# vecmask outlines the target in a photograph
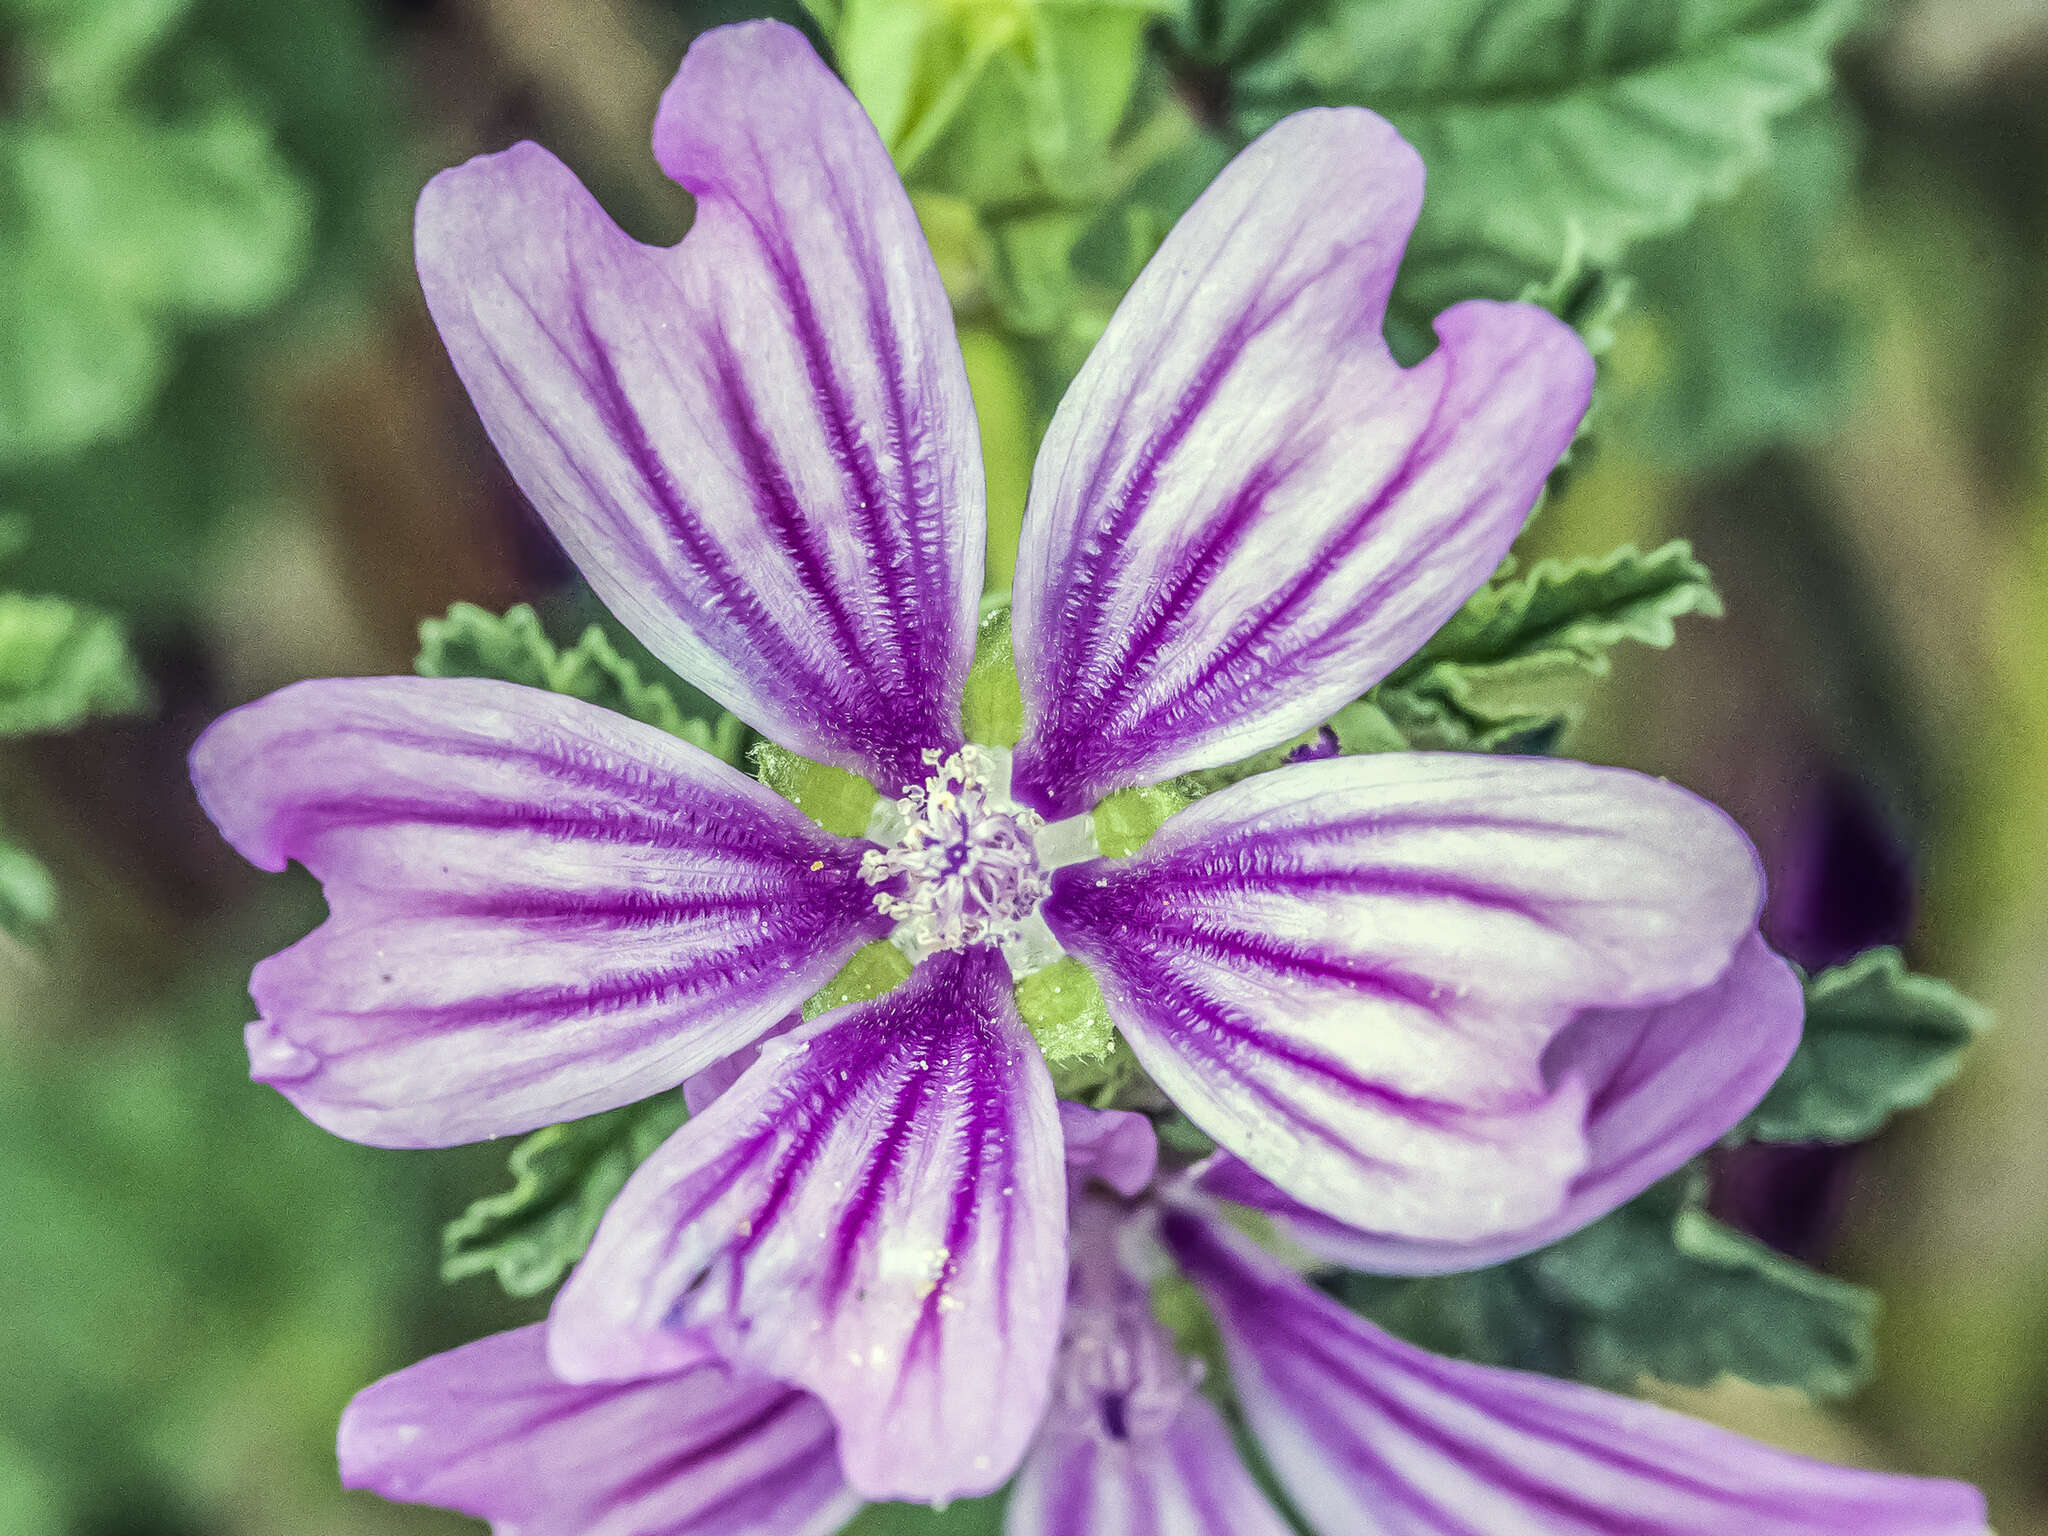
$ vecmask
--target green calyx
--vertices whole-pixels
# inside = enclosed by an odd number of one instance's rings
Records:
[[[768,742],[759,743],[752,750],[758,781],[796,806],[825,830],[847,838],[864,835],[879,797],[873,785],[857,774],[808,759]]]
[[[911,962],[897,947],[886,940],[878,940],[865,945],[852,956],[835,976],[801,1005],[801,1015],[806,1023],[831,1010],[883,996],[907,979],[911,973]]]

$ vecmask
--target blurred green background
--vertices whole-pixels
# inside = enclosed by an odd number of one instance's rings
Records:
[[[1382,107],[1426,151],[1432,200],[1389,332],[1410,349],[1431,312],[1461,295],[1539,289],[1605,350],[1593,429],[1525,540],[1527,554],[1572,556],[1686,536],[1719,580],[1727,616],[1684,623],[1675,649],[1630,653],[1586,700],[1570,751],[1668,774],[1731,808],[1772,866],[1774,941],[1812,967],[1887,941],[1992,1006],[1999,1020],[1954,1087],[1862,1148],[1753,1149],[1718,1169],[1715,1210],[1761,1238],[1885,1295],[1877,1382],[1844,1405],[1733,1384],[1668,1394],[1693,1409],[1820,1454],[1981,1481],[2003,1536],[2048,1530],[2048,5],[2041,0],[1908,0],[1865,8],[1787,0],[1655,0],[1625,24],[1591,0],[1517,0],[1501,36],[1459,0],[1219,4],[853,0],[789,14],[830,45],[907,172],[963,322],[1000,526],[1014,528],[1036,432],[1125,281],[1232,145],[1291,107],[1333,98]],[[636,0],[0,0],[0,1235],[0,1531],[88,1536],[456,1531],[474,1526],[336,1489],[331,1433],[347,1396],[382,1371],[541,1311],[481,1278],[439,1282],[440,1228],[504,1178],[503,1148],[381,1153],[328,1138],[244,1075],[247,969],[318,919],[309,881],[255,876],[212,835],[188,793],[183,753],[213,714],[296,677],[409,669],[420,623],[456,603],[532,603],[567,638],[589,603],[490,452],[429,326],[409,269],[410,202],[435,168],[527,136],[554,146],[637,234],[672,239],[688,213],[645,149],[654,100],[695,29],[775,7]],[[1634,148],[1630,186],[1560,150],[1558,181],[1499,186],[1504,148],[1625,130],[1611,92],[1652,76],[1691,94]],[[1541,119],[1489,127],[1484,105],[1510,96]],[[1837,83],[1776,64],[1835,50]],[[1758,72],[1729,95],[1716,47]],[[1603,182],[1605,203],[1573,204],[1572,176]]]

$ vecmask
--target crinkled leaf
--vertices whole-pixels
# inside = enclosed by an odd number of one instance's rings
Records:
[[[58,598],[0,592],[0,737],[25,735],[66,729],[94,717],[133,712],[143,707],[149,695],[116,619]]]
[[[595,1116],[546,1128],[525,1138],[510,1155],[513,1188],[476,1201],[444,1230],[442,1274],[449,1281],[494,1270],[503,1289],[515,1296],[534,1295],[556,1284],[587,1248],[603,1212],[639,1164],[688,1117],[679,1090]]]
[[[1860,355],[1858,317],[1852,293],[1826,269],[1826,241],[1835,217],[1847,201],[1855,163],[1849,130],[1842,112],[1831,104],[1799,112],[1780,129],[1781,150],[1769,168],[1728,203],[1709,209],[1681,235],[1646,244],[1630,258],[1638,303],[1651,335],[1651,357],[1643,392],[1629,403],[1628,426],[1659,458],[1683,468],[1732,461],[1769,444],[1811,436],[1833,424],[1848,404]]]
[[[1576,713],[1585,681],[1608,672],[1611,651],[1626,640],[1666,648],[1675,638],[1674,620],[1689,613],[1715,617],[1723,610],[1709,575],[1682,540],[1645,554],[1627,545],[1600,559],[1542,562],[1525,575],[1495,580],[1482,589],[1408,662],[1374,692],[1372,700],[1413,745],[1486,750],[1546,750]]]
[[[1568,1239],[1520,1260],[1464,1274],[1413,1280],[1347,1275],[1334,1283],[1350,1304],[1412,1341],[1447,1354],[1625,1389],[1647,1376],[1676,1385],[1705,1385],[1724,1375],[1831,1397],[1855,1390],[1871,1372],[1877,1299],[1873,1292],[1811,1270],[1710,1218],[1698,1205],[1698,1180],[1683,1174],[1654,1188]]]
[[[445,618],[425,620],[420,627],[421,648],[414,669],[422,676],[494,678],[565,694],[611,709],[672,733],[736,766],[742,761],[746,732],[742,723],[728,714],[709,722],[683,715],[666,685],[645,679],[598,625],[590,625],[573,647],[557,648],[530,605],[521,604],[498,616],[468,603],[457,603]]]
[[[1454,0],[1424,6],[1401,0],[1229,0],[1192,8],[1176,37],[1196,89],[1218,105],[1238,133],[1255,134],[1295,109],[1351,101],[1385,113],[1421,153],[1430,175],[1429,194],[1403,276],[1403,292],[1422,315],[1477,292],[1507,299],[1577,253],[1594,265],[1612,264],[1634,242],[1679,228],[1706,202],[1729,195],[1767,160],[1772,121],[1819,93],[1829,80],[1828,54],[1858,12],[1857,0]]]
[[[1989,1024],[1989,1012],[1943,981],[1907,971],[1898,950],[1880,947],[1806,980],[1806,1024],[1800,1045],[1781,1076],[1736,1134],[1746,1139],[1779,1142],[1852,1142],[1873,1134],[1895,1111],[1923,1104],[1956,1074],[1964,1048]]]

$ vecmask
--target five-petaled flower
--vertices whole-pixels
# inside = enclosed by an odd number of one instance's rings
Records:
[[[1292,1505],[1315,1536],[1727,1536],[1984,1536],[1984,1500],[1966,1485],[1826,1466],[1653,1406],[1556,1379],[1432,1357],[1352,1314],[1236,1234],[1184,1187],[1154,1188],[1155,1141],[1142,1116],[1063,1106],[1074,1195],[1069,1303],[1052,1396],[1004,1511],[1004,1536],[1288,1536],[1291,1531],[1239,1458],[1226,1420],[1202,1389],[1202,1369],[1158,1322],[1153,1296],[1161,1274],[1184,1273],[1220,1334],[1232,1397]],[[497,1336],[420,1363],[362,1392],[342,1420],[343,1479],[397,1499],[443,1505],[489,1519],[503,1536],[829,1536],[859,1507],[836,1462],[832,1416],[804,1392],[711,1358],[629,1384],[571,1385],[553,1376],[538,1326]]]
[[[365,679],[301,683],[225,717],[194,749],[194,781],[224,835],[266,869],[299,860],[325,883],[328,921],[255,972],[254,1072],[336,1133],[383,1145],[439,1145],[520,1131],[642,1098],[760,1043],[743,1075],[639,1170],[558,1301],[547,1335],[552,1368],[572,1382],[629,1381],[717,1356],[809,1390],[833,1413],[848,1480],[865,1496],[935,1499],[996,1487],[1018,1465],[1049,1403],[1068,1269],[1066,1180],[1055,1088],[1012,995],[1017,973],[1063,954],[1087,966],[1148,1077],[1229,1153],[1214,1181],[1375,1252],[1380,1269],[1449,1268],[1532,1247],[1642,1188],[1717,1138],[1777,1075],[1800,1027],[1797,983],[1755,935],[1762,889],[1753,850],[1720,812],[1664,781],[1561,761],[1393,752],[1286,764],[1195,801],[1127,858],[1096,855],[1088,815],[1104,794],[1242,760],[1308,732],[1408,656],[1496,567],[1585,411],[1593,365],[1571,329],[1532,305],[1467,302],[1440,317],[1436,352],[1404,371],[1382,342],[1382,314],[1423,187],[1418,159],[1381,118],[1353,108],[1299,113],[1247,148],[1182,219],[1127,296],[1058,410],[1039,453],[1011,601],[1021,737],[967,742],[960,703],[976,645],[985,524],[977,430],[946,297],[902,186],[859,107],[793,30],[755,23],[701,38],[660,106],[655,154],[697,200],[689,236],[661,250],[625,237],[557,159],[527,143],[436,177],[418,209],[419,272],[447,348],[506,464],[601,596],[657,656],[768,737],[880,788],[871,840],[830,834],[758,783],[669,735],[574,700],[487,680]],[[863,946],[892,935],[917,964],[900,987],[763,1039]]]

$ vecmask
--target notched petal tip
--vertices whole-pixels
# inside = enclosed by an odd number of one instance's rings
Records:
[[[257,1082],[274,1085],[299,1081],[313,1075],[320,1066],[319,1057],[288,1040],[270,1019],[259,1019],[245,1026],[245,1043],[249,1057],[251,1079]]]
[[[1017,750],[1018,795],[1049,817],[1076,813],[1109,791],[1247,757],[1321,723],[1412,654],[1496,568],[1585,414],[1592,360],[1571,328],[1530,304],[1460,304],[1439,317],[1437,350],[1410,369],[1397,366],[1382,338],[1383,310],[1422,196],[1420,161],[1385,122],[1360,109],[1304,113],[1284,121],[1234,160],[1182,220],[1128,294],[1055,416],[1036,464],[1016,583],[1014,628],[1027,726]]]

